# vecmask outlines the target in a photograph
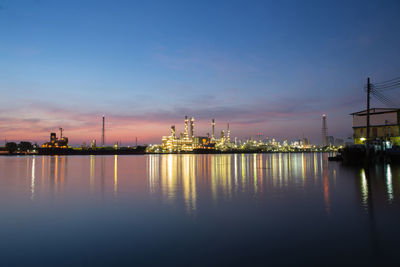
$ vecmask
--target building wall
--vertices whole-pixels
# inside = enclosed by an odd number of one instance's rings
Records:
[[[391,139],[393,144],[397,144],[397,142],[400,142],[400,129],[399,125],[394,125],[390,126],[375,126],[370,127],[370,138],[374,139],[377,138],[389,138]],[[354,130],[354,138],[355,144],[363,144],[365,140],[367,134],[366,127],[361,127],[359,128],[353,128]]]
[[[396,111],[392,112],[391,112],[379,114],[371,114],[370,117],[370,125],[372,126],[389,125],[398,124],[398,114]],[[361,116],[357,115],[353,115],[353,127],[366,127],[367,121],[367,116],[365,115]]]

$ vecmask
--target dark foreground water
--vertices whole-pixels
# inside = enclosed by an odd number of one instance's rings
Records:
[[[305,264],[318,263],[322,264],[353,263],[363,264],[400,263],[400,166],[385,165],[371,168],[369,172],[361,168],[347,168],[336,162],[328,162],[326,154],[313,153],[294,154],[173,155],[117,156],[64,156],[0,157],[0,266],[29,265],[49,266],[70,265],[159,265],[218,265]]]

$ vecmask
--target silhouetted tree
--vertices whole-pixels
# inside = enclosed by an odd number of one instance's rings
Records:
[[[23,141],[21,141],[18,145],[19,150],[22,151],[26,151],[31,150],[33,149],[33,145],[29,142]]]
[[[14,142],[9,142],[5,144],[7,145],[6,146],[7,150],[11,153],[15,152],[18,148],[18,145]]]

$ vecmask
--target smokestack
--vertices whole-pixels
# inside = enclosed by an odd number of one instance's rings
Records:
[[[211,140],[214,141],[215,139],[215,120],[213,117],[212,122],[212,131]]]
[[[193,139],[194,135],[194,117],[191,117],[190,122],[190,138]]]
[[[326,139],[327,135],[327,131],[326,116],[324,113],[322,116],[322,145],[325,146],[327,145],[327,141]]]
[[[102,121],[102,147],[104,147],[105,143],[105,117],[103,114]]]

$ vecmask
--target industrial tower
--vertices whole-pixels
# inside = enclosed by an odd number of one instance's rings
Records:
[[[230,131],[229,122],[227,125],[227,139],[226,137],[227,142],[230,142]]]
[[[189,139],[188,128],[188,118],[189,117],[185,116],[185,123],[184,138],[185,140]]]
[[[105,143],[105,117],[103,114],[102,121],[102,147],[104,147]]]
[[[191,117],[190,120],[190,139],[193,139],[194,137],[194,117]]]
[[[328,132],[326,120],[326,116],[324,113],[322,116],[322,145],[325,146],[327,145],[327,138],[326,138],[328,133],[327,130]]]
[[[171,135],[175,140],[176,136],[176,132],[175,125],[172,125],[171,128]]]
[[[211,140],[214,141],[215,141],[215,120],[213,117],[212,122],[212,131]]]

